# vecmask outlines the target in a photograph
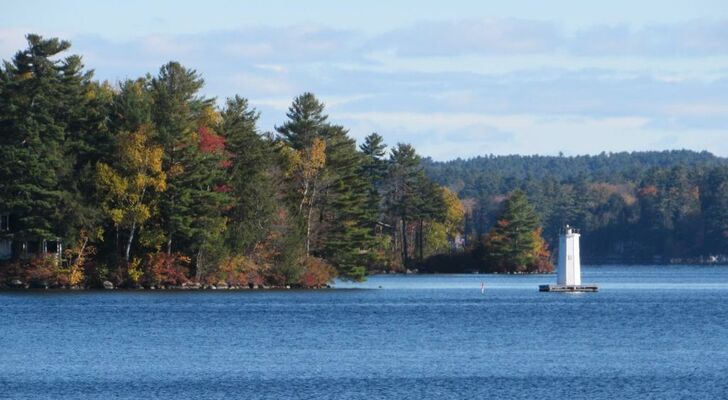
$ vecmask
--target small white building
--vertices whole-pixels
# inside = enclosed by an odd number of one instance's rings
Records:
[[[559,243],[557,273],[557,285],[540,285],[538,290],[546,292],[596,292],[599,288],[595,285],[582,285],[581,278],[580,251],[580,235],[577,230],[567,225],[559,237]]]
[[[560,234],[559,241],[558,263],[557,270],[557,285],[581,285],[580,251],[579,244],[580,234],[574,229],[567,225],[562,234]]]

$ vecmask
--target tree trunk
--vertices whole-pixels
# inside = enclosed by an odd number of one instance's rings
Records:
[[[201,274],[202,276],[203,262],[202,249],[199,249],[197,253],[196,262],[195,282],[200,282]]]
[[[402,221],[402,240],[403,246],[402,244],[403,250],[403,265],[406,269],[407,268],[408,264],[408,254],[407,227],[406,220],[403,216]]]
[[[167,255],[171,255],[172,249],[172,240],[173,230],[170,222],[168,235],[167,246]],[[171,200],[171,212],[174,212],[175,206],[175,199],[174,195],[172,195]]]
[[[311,225],[311,218],[313,210],[313,206],[316,194],[316,187],[315,182],[312,188],[311,200],[309,203],[309,207],[306,219],[306,257],[310,256],[310,247]]]
[[[419,242],[419,261],[422,262],[423,260],[424,236],[423,238],[423,221],[424,220],[420,219],[419,224],[419,238],[418,236]]]
[[[133,222],[130,230],[129,239],[128,239],[125,251],[125,260],[127,265],[129,264],[130,256],[130,251],[134,236],[135,232],[136,222]]]
[[[85,251],[85,248],[88,242],[88,237],[85,237],[82,245],[76,258],[73,262],[72,264],[74,265],[78,265],[80,260],[83,258],[83,255]]]

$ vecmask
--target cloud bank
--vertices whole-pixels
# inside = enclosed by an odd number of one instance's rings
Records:
[[[100,79],[115,81],[154,72],[171,58],[199,71],[206,80],[205,94],[220,98],[241,94],[262,111],[261,129],[270,130],[285,119],[285,109],[295,95],[312,90],[327,103],[332,119],[348,127],[358,139],[375,130],[391,142],[411,142],[425,155],[445,159],[493,153],[595,153],[607,151],[690,148],[728,156],[728,21],[707,19],[639,26],[621,25],[595,25],[570,30],[551,21],[505,18],[421,21],[385,32],[372,33],[308,24],[274,27],[261,26],[188,34],[143,36],[114,41],[98,35],[64,35]],[[7,59],[25,44],[22,37],[27,28],[0,28],[0,57]]]

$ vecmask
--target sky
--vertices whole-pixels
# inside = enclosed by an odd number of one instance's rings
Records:
[[[705,150],[728,157],[728,5],[725,0],[659,1],[457,1],[237,1],[43,1],[3,3],[0,19],[0,58],[7,60],[26,45],[24,35],[31,32],[72,41],[71,53],[80,54],[97,79],[113,82],[157,72],[166,61],[175,60],[199,72],[205,80],[204,95],[217,98],[219,103],[237,94],[247,98],[261,112],[260,131],[270,131],[285,121],[285,112],[295,96],[310,90],[325,103],[332,122],[344,125],[359,142],[372,131],[381,134],[390,146],[402,141],[413,144],[421,155],[443,160],[491,154],[595,154],[604,152],[677,149]]]

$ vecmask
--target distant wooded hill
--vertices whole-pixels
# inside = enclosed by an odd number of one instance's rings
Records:
[[[517,189],[524,191],[539,213],[545,236],[552,246],[556,243],[559,228],[568,223],[583,229],[582,250],[586,260],[594,262],[669,262],[717,260],[722,257],[709,257],[728,254],[728,159],[705,152],[678,150],[655,152],[626,152],[568,157],[562,156],[488,156],[442,162],[423,160],[426,173],[430,178],[456,192],[465,203],[467,212],[466,231],[471,240],[482,235],[494,224],[503,201],[509,193]]]

